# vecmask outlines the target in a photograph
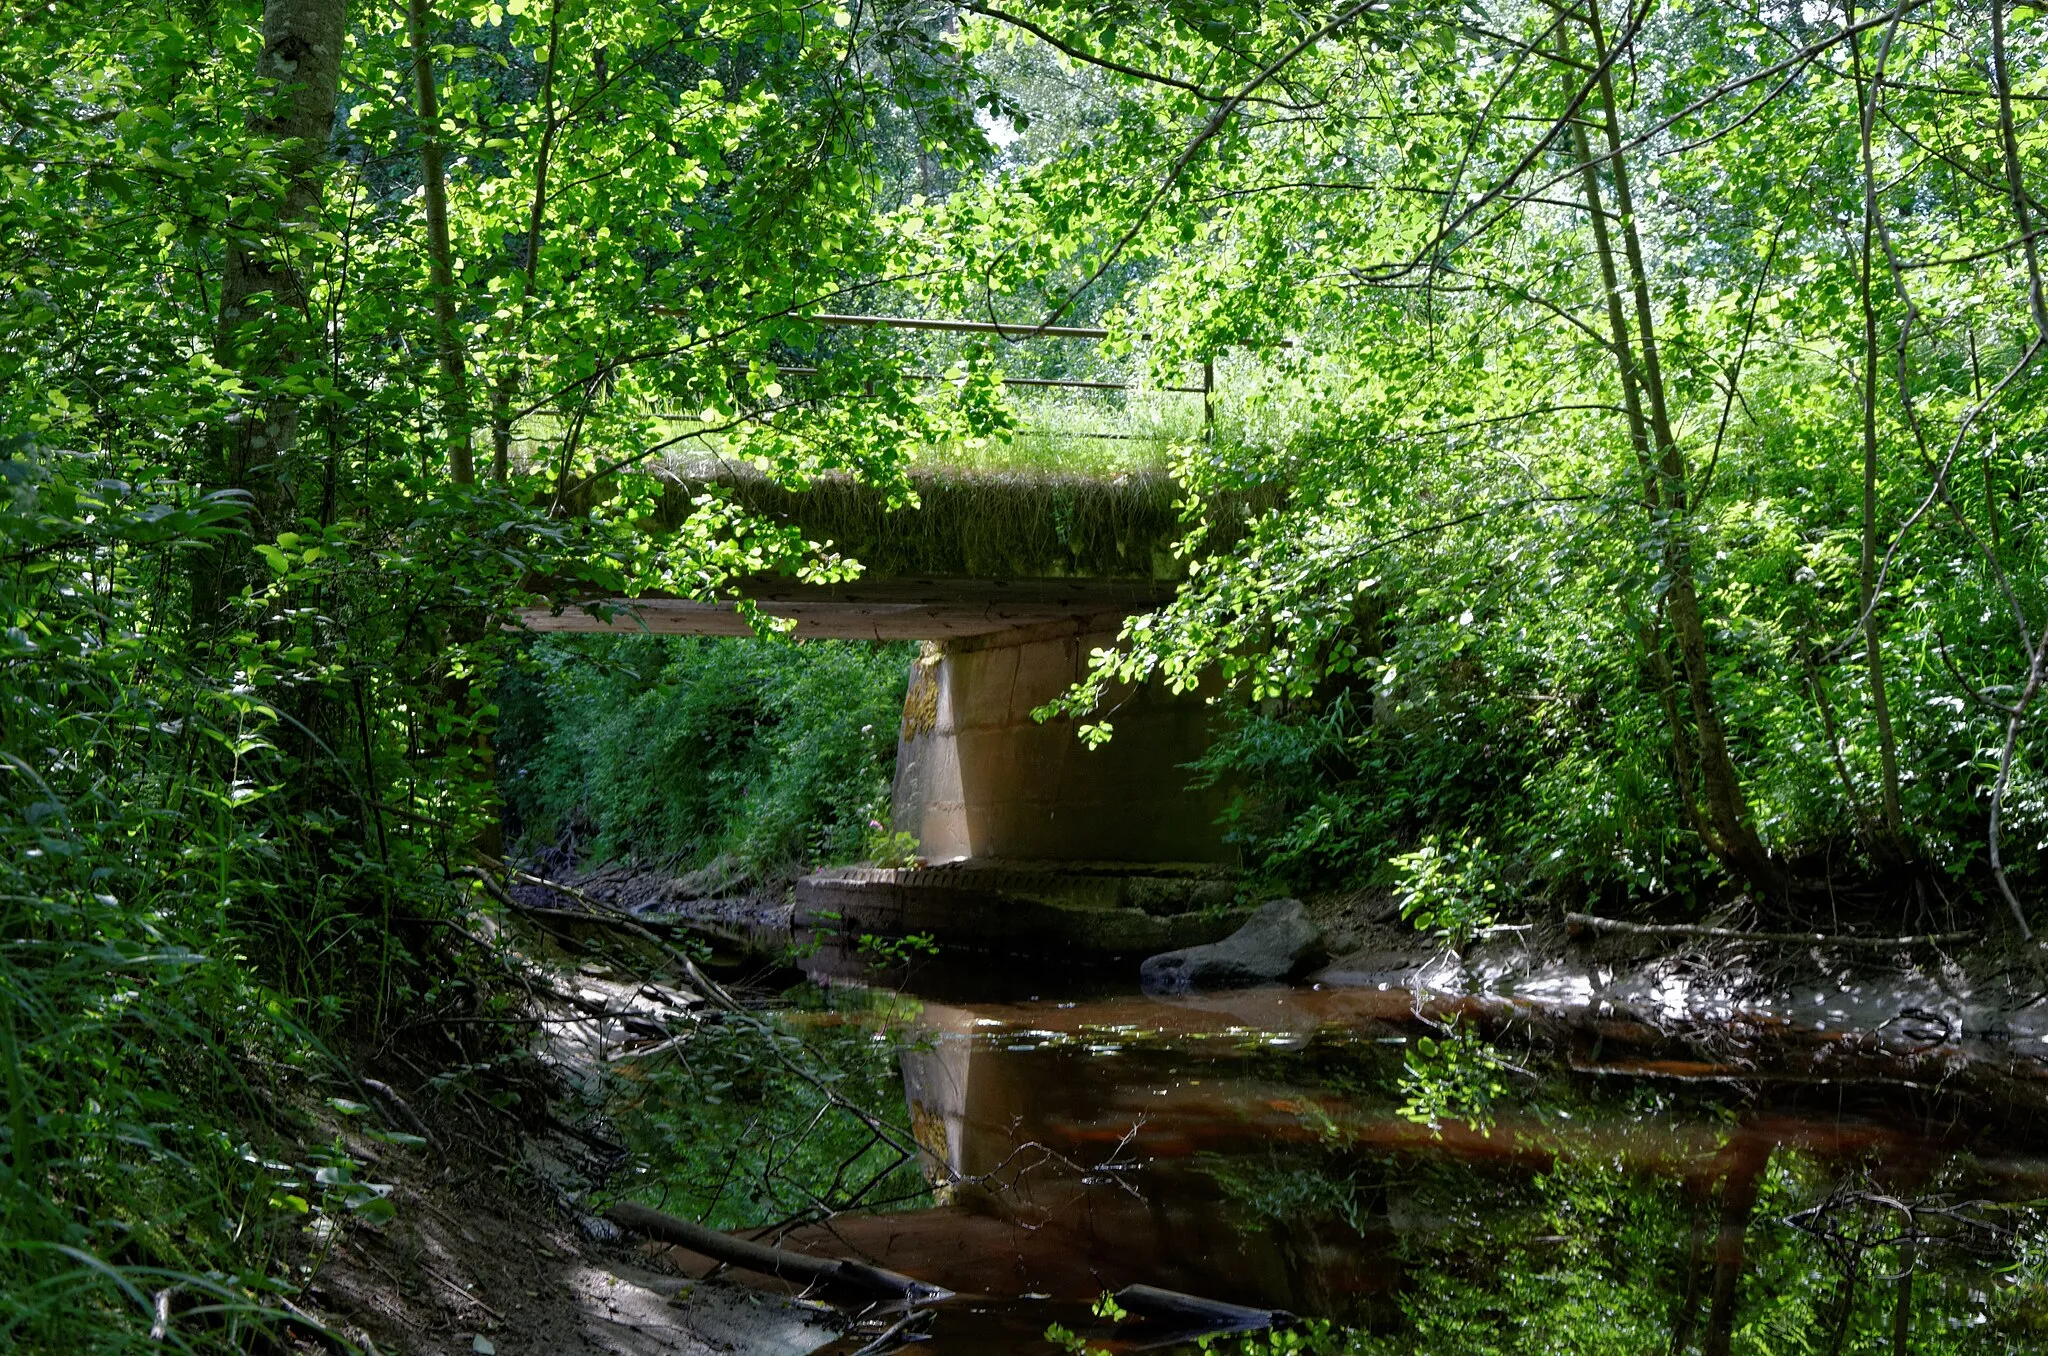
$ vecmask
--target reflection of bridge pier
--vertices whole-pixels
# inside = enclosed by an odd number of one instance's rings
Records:
[[[995,1294],[1041,1293],[1083,1299],[1137,1280],[1231,1302],[1312,1312],[1354,1310],[1384,1287],[1356,1236],[1341,1227],[1326,1241],[1311,1220],[1290,1227],[1247,1230],[1200,1153],[1209,1146],[1242,1153],[1246,1147],[1241,1084],[1215,1078],[1190,1085],[1150,1059],[1104,1060],[1080,1048],[1022,1053],[1005,1048],[1014,1037],[988,1028],[975,1010],[927,1004],[919,1024],[927,1039],[901,1056],[912,1125],[935,1183],[965,1183],[942,1191],[943,1210],[874,1221],[902,1232],[886,1265],[942,1276],[950,1287]]]

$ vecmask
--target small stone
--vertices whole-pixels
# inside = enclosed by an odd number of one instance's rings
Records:
[[[495,1347],[493,1343],[481,1335],[475,1335],[472,1341],[472,1350],[480,1356],[495,1356]]]

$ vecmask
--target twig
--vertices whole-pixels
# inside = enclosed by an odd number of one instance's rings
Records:
[[[501,1323],[505,1321],[505,1316],[454,1279],[433,1268],[422,1263],[419,1269],[425,1274],[439,1282],[461,1300],[473,1305]]]
[[[365,1077],[358,1080],[363,1087],[373,1094],[412,1132],[430,1144],[434,1144],[434,1136],[423,1120],[398,1093],[387,1084],[379,1080]]]
[[[1882,937],[1862,937],[1803,932],[1758,932],[1702,925],[1670,924],[1640,924],[1574,912],[1565,914],[1566,925],[1573,931],[1595,931],[1632,935],[1706,937],[1729,940],[1804,944],[1830,946],[1888,947],[1958,943],[1972,940],[1978,935],[1971,932],[1958,932]]]
[[[874,1339],[855,1351],[851,1356],[879,1356],[897,1345],[897,1338],[911,1325],[927,1319],[931,1310],[913,1309],[898,1319]]]

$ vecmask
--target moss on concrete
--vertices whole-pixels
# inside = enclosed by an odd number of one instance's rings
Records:
[[[1087,475],[916,470],[910,477],[918,505],[892,509],[884,492],[849,476],[825,475],[803,490],[790,488],[747,466],[671,470],[656,525],[670,529],[687,517],[697,498],[715,488],[755,514],[797,526],[807,536],[862,561],[868,578],[940,577],[1002,579],[1104,578],[1109,577],[1179,580],[1187,564],[1174,556],[1174,545],[1183,532],[1176,483],[1162,472],[1133,473],[1106,479]]]

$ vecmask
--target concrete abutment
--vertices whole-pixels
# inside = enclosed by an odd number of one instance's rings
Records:
[[[1217,865],[1233,860],[1217,822],[1227,800],[1222,788],[1190,789],[1194,774],[1185,766],[1207,750],[1209,709],[1196,693],[1172,694],[1161,682],[1119,686],[1108,693],[1100,711],[1114,731],[1108,743],[1091,748],[1079,738],[1073,718],[1059,714],[1040,723],[1033,714],[1087,675],[1091,653],[1114,644],[1116,632],[1080,624],[1015,630],[927,645],[912,670],[899,742],[894,795],[895,828],[918,839],[921,857],[933,864],[969,859]]]
[[[1116,685],[1099,709],[1114,737],[1091,749],[1065,714],[1038,721],[1033,714],[1086,676],[1093,651],[1113,644],[1121,614],[927,643],[910,676],[898,746],[893,828],[917,842],[917,864],[825,869],[797,885],[798,923],[895,935],[928,932],[941,944],[999,953],[1081,958],[1138,955],[1224,936],[1236,922],[1234,855],[1218,824],[1229,794],[1222,786],[1198,787],[1188,765],[1209,747],[1209,709],[1200,692],[1174,694],[1161,682]]]

